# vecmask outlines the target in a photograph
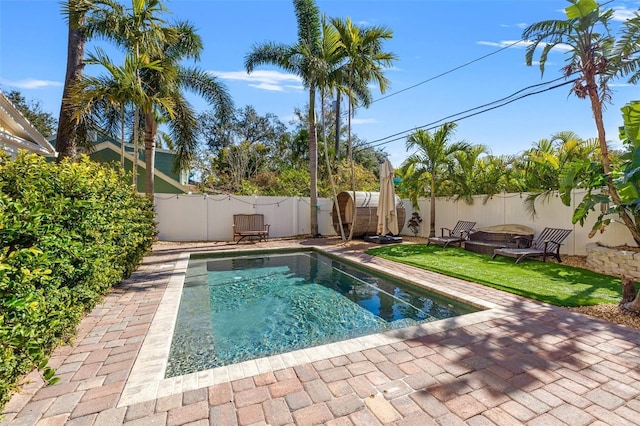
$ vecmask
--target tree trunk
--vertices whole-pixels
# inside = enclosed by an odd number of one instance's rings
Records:
[[[156,147],[155,140],[157,132],[157,122],[155,119],[153,112],[145,113],[145,135],[144,139],[145,149],[145,164],[146,168],[145,177],[145,191],[147,197],[153,200],[154,193],[155,161],[155,149]]]
[[[640,293],[638,293],[633,301],[626,303],[622,305],[623,309],[631,312],[636,314],[640,314]]]
[[[310,88],[309,122],[309,159],[310,181],[310,231],[313,238],[319,236],[318,223],[317,189],[317,137],[316,130],[315,107],[315,85],[312,84]]]
[[[121,106],[121,148],[120,152],[121,158],[121,165],[122,171],[124,174],[125,164],[125,106],[123,103]]]
[[[350,162],[351,176],[351,183],[352,195],[354,206],[350,230],[348,238],[350,242],[353,238],[354,230],[356,222],[358,209],[356,199],[356,190],[355,171],[353,155],[351,132],[352,116],[352,97],[353,95],[351,91],[353,78],[353,73],[350,69],[349,74],[348,88],[349,86],[348,107],[348,131],[347,152],[347,156]]]
[[[636,295],[636,291],[634,279],[626,276],[621,276],[622,294],[622,298],[620,302],[621,305],[631,302],[635,299]]]
[[[337,197],[337,193],[334,180],[332,174],[329,156],[328,151],[328,143],[326,131],[324,102],[325,98],[325,91],[321,88],[321,111],[322,133],[323,138],[324,142],[324,153],[325,161],[328,173],[331,186],[334,205],[337,211],[337,215],[341,238],[342,242],[346,240],[341,216]]]
[[[588,88],[588,92],[591,103],[593,114],[597,129],[600,148],[601,160],[604,172],[607,176],[606,184],[611,198],[616,206],[621,206],[622,202],[616,188],[613,183],[611,176],[611,170],[610,161],[602,112],[602,103],[601,103],[594,74],[585,75],[585,80]],[[619,215],[625,225],[628,229],[637,245],[640,245],[640,230],[636,226],[633,220],[625,210],[621,208]]]
[[[134,191],[138,192],[138,162],[139,154],[138,156],[139,148],[138,143],[139,135],[138,137],[139,129],[139,107],[135,105],[134,112],[133,143],[133,152],[132,179],[132,183]]]
[[[435,179],[431,179],[430,202],[430,226],[429,237],[435,237],[436,233],[435,231],[436,211],[436,204],[434,188],[435,188]]]
[[[78,150],[77,125],[72,118],[73,111],[71,111],[67,100],[71,86],[82,79],[84,67],[83,57],[87,40],[81,29],[84,22],[84,16],[78,17],[77,21],[73,22],[73,14],[69,17],[68,32],[67,67],[66,69],[65,80],[58,124],[56,139],[56,150],[59,154],[57,161],[67,158],[75,159],[78,155]]]
[[[340,124],[341,126],[340,119],[340,113],[341,95],[340,90],[337,90],[336,105],[335,111],[336,117],[335,143],[335,155],[337,160],[340,160]]]

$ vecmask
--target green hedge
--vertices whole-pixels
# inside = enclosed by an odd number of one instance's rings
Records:
[[[12,160],[0,153],[0,412],[17,386],[21,377],[38,365],[42,370],[46,380],[55,381],[52,370],[45,368],[47,359],[53,349],[70,338],[83,315],[95,306],[102,296],[131,273],[149,250],[156,234],[154,209],[150,200],[133,192],[128,179],[112,168],[92,162],[86,157],[79,162],[48,163],[41,156],[22,154]]]

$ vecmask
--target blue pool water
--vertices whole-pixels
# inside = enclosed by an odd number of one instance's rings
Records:
[[[295,350],[469,313],[478,309],[439,296],[420,288],[373,274],[313,251],[304,252],[190,260],[173,338],[166,376],[171,377],[201,370]]]

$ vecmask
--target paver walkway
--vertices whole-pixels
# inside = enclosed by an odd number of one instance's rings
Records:
[[[256,371],[229,372],[226,378],[214,377],[214,385],[204,387],[175,381],[172,389],[157,389],[159,397],[127,405],[123,393],[167,287],[174,275],[172,268],[185,251],[211,251],[315,245],[323,240],[307,241],[273,241],[251,245],[214,244],[156,245],[137,271],[110,294],[82,322],[73,345],[57,348],[50,362],[62,381],[44,389],[37,374],[30,374],[30,383],[8,403],[1,425],[259,425],[316,424],[339,425],[493,425],[625,425],[640,424],[640,331],[522,298],[477,285],[366,256],[360,246],[324,247],[336,253],[451,292],[472,297],[496,307],[484,313],[431,324],[425,332],[388,340],[379,336],[380,345],[358,350],[358,346],[334,346],[343,352],[325,352],[324,358],[305,363],[303,358],[257,363]],[[343,348],[356,348],[350,353]]]

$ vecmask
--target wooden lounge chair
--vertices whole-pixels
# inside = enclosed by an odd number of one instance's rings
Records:
[[[516,258],[515,264],[526,258],[537,257],[542,257],[544,262],[547,256],[552,256],[556,258],[558,262],[562,262],[559,252],[560,247],[563,241],[568,237],[572,230],[566,229],[550,228],[546,227],[536,239],[530,240],[524,237],[517,238],[517,240],[524,240],[530,242],[529,247],[521,248],[519,243],[519,248],[509,248],[507,247],[494,249],[493,259],[498,255]]]
[[[467,239],[470,232],[473,228],[477,222],[463,221],[458,221],[453,229],[445,228],[446,227],[441,228],[441,237],[429,237],[427,245],[430,245],[431,243],[440,244],[445,248],[452,243],[456,243],[461,247],[461,243]],[[445,235],[445,229],[448,233],[448,235]]]

